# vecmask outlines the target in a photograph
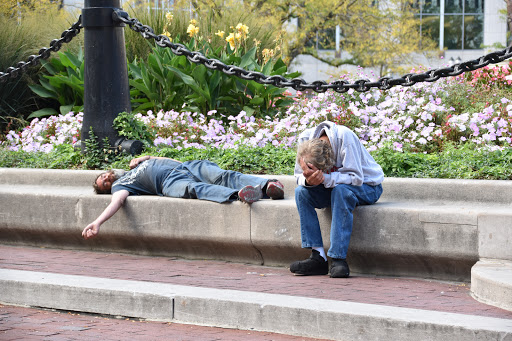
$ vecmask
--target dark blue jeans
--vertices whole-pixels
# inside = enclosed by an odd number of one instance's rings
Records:
[[[330,237],[331,245],[328,251],[327,255],[332,258],[344,259],[346,258],[353,226],[353,211],[357,205],[367,205],[374,204],[380,197],[382,193],[382,185],[372,186],[365,184],[361,186],[356,186],[344,184],[340,184],[333,188],[326,188],[322,185],[311,187],[298,186],[295,191],[295,195],[296,203],[300,218],[301,235],[303,248],[323,247],[323,242],[318,217],[315,208],[323,208],[330,207],[332,214]]]

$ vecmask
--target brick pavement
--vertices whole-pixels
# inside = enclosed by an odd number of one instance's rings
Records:
[[[142,321],[130,319],[119,319],[93,315],[2,305],[0,303],[0,340],[5,341],[85,341],[90,340],[113,341],[122,340],[139,341],[165,340],[182,341],[211,341],[215,340],[232,341],[244,341],[248,340],[255,341],[319,341],[320,339],[308,338],[265,332],[248,331],[162,322]]]
[[[406,278],[355,275],[348,279],[332,279],[327,276],[293,276],[287,268],[270,267],[206,260],[188,260],[164,257],[152,257],[124,254],[9,246],[0,245],[0,268],[102,277],[115,279],[134,280],[223,289],[259,292],[336,300],[447,312],[508,319],[512,319],[512,312],[478,302],[471,297],[468,283],[454,283]]]

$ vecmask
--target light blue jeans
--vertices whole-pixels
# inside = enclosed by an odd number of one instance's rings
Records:
[[[233,195],[247,185],[264,187],[269,180],[251,175],[247,175],[234,171],[221,169],[218,165],[213,162],[205,160],[194,160],[185,162],[176,167],[167,177],[164,182],[162,191],[165,196],[180,198],[186,198],[206,200],[222,203],[233,200]]]
[[[323,242],[318,217],[315,208],[323,208],[330,207],[332,214],[330,237],[331,245],[328,251],[327,255],[332,258],[342,259],[346,258],[353,226],[353,211],[357,205],[367,205],[374,204],[380,197],[382,193],[382,185],[372,186],[365,184],[361,186],[356,186],[344,184],[340,184],[333,188],[326,188],[322,185],[311,187],[298,186],[295,191],[295,195],[296,203],[300,218],[301,235],[303,248],[323,247]]]

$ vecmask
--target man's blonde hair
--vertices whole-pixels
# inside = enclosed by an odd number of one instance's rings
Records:
[[[298,146],[297,157],[297,163],[302,157],[306,163],[310,163],[323,172],[327,172],[331,170],[334,165],[334,154],[332,148],[329,143],[318,138],[313,138],[315,139],[308,140],[302,143]]]

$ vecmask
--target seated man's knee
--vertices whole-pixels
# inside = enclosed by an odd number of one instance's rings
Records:
[[[350,187],[351,185],[344,184],[340,184],[336,186],[333,189],[332,195],[335,197],[343,199],[348,199],[352,198],[356,199],[356,197]]]
[[[308,188],[303,186],[297,186],[295,189],[295,197],[302,197],[309,194]]]

